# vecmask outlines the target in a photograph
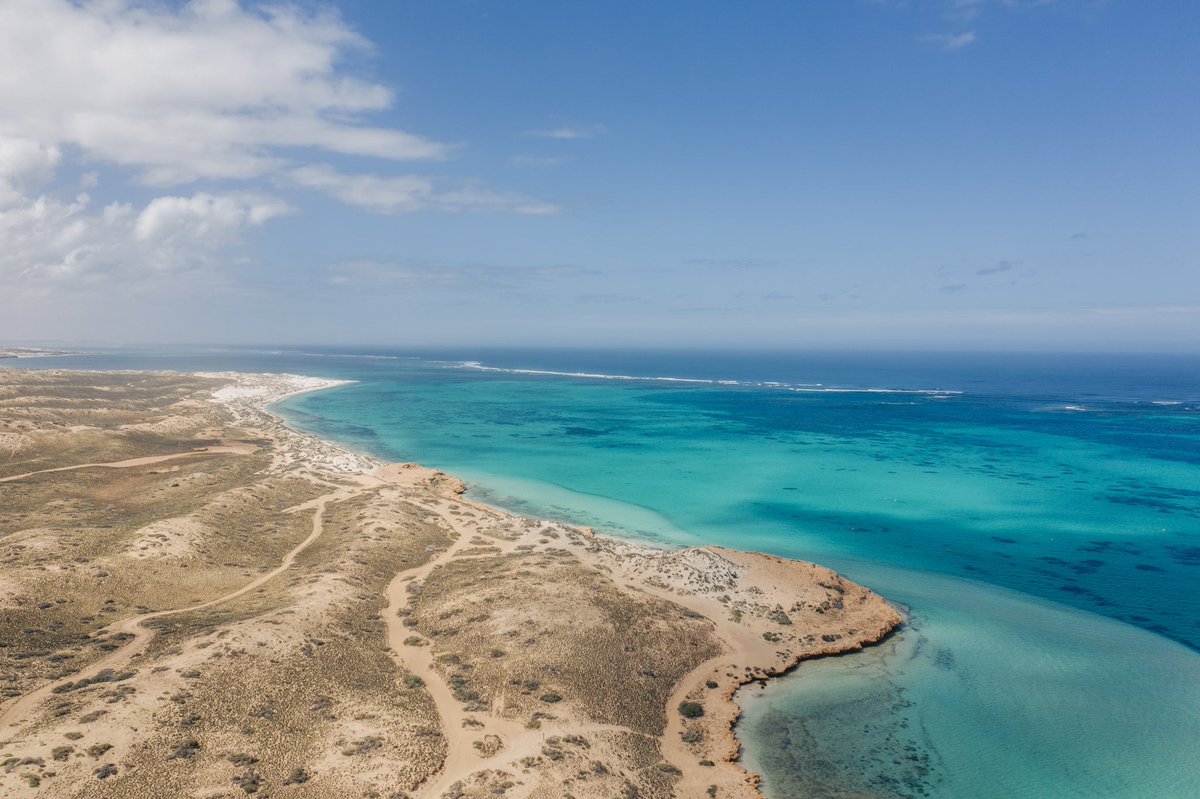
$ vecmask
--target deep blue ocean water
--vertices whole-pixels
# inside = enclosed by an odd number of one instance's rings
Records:
[[[837,569],[909,608],[911,621],[902,632],[872,651],[803,665],[792,677],[745,691],[746,718],[739,728],[748,765],[763,773],[769,796],[1103,797],[1200,797],[1200,358],[1188,356],[723,353],[566,351],[370,352],[225,351],[113,353],[22,362],[24,366],[282,371],[355,379],[356,386],[294,398],[279,408],[296,425],[386,459],[419,461],[467,478],[476,497],[526,514],[550,516],[665,545],[712,543],[809,559]]]

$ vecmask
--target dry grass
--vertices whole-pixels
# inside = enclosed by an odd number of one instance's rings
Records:
[[[580,715],[597,723],[617,725],[652,736],[660,734],[665,722],[663,708],[673,685],[685,674],[720,650],[710,623],[669,602],[620,590],[611,579],[564,550],[540,551],[451,562],[436,570],[421,586],[411,611],[416,631],[432,640],[437,661],[466,704],[481,708],[503,707],[504,715],[527,722],[544,713]]]
[[[185,795],[202,788],[243,795],[283,788],[302,796],[385,795],[413,788],[439,767],[446,750],[435,708],[419,681],[405,680],[387,653],[382,620],[383,590],[395,572],[446,546],[445,530],[424,520],[426,514],[368,492],[329,506],[321,538],[285,573],[233,601],[148,622],[156,636],[125,670],[57,689],[39,706],[31,730],[3,746],[10,767],[0,775],[0,796],[22,791],[35,778],[43,795],[131,797]],[[319,481],[300,470],[270,470],[275,444],[261,433],[241,431],[206,397],[219,382],[183,377],[0,371],[0,441],[20,445],[0,450],[0,478],[40,470],[177,453],[230,442],[254,443],[254,454],[200,453],[164,462],[118,469],[95,467],[40,474],[0,484],[0,691],[13,698],[73,675],[126,643],[130,636],[105,634],[106,625],[149,611],[187,607],[225,596],[274,566],[311,531],[314,510],[286,511],[328,493],[336,474]]]

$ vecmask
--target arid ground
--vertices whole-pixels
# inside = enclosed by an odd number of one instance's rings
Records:
[[[854,650],[885,636],[901,619],[881,598],[819,566],[714,548],[662,551],[606,539],[561,524],[520,518],[465,500],[457,479],[413,465],[384,465],[287,428],[262,408],[290,393],[326,387],[329,381],[290,376],[81,373],[0,369],[0,796],[109,797],[576,797],[757,797],[756,779],[738,766],[736,688],[783,672],[805,658]]]

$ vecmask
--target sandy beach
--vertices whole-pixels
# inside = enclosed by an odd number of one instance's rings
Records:
[[[818,565],[712,547],[666,551],[620,541],[555,522],[522,518],[468,500],[457,478],[413,464],[385,464],[288,427],[267,408],[289,395],[335,387],[338,382],[291,375],[70,373],[0,369],[0,632],[5,645],[0,651],[0,796],[126,797],[259,795],[421,797],[757,797],[757,777],[739,766],[737,690],[789,670],[805,659],[853,651],[885,637],[902,619],[882,598]]]

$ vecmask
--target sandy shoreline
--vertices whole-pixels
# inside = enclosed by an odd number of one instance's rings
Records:
[[[127,614],[100,628],[85,615],[92,654],[72,643],[62,655],[84,666],[19,677],[23,689],[0,708],[0,754],[28,770],[0,773],[0,796],[24,795],[12,779],[79,787],[41,795],[88,796],[99,778],[112,797],[167,791],[223,795],[212,783],[297,785],[284,767],[305,750],[303,796],[344,796],[349,791],[408,791],[394,795],[551,799],[567,788],[580,799],[626,794],[648,797],[759,797],[758,778],[740,765],[738,689],[787,672],[806,659],[852,651],[884,638],[902,619],[882,598],[817,565],[713,547],[663,550],[600,536],[557,522],[523,518],[464,498],[461,481],[414,464],[387,464],[290,427],[269,408],[288,397],[347,383],[293,375],[34,372],[18,376],[9,370],[8,381],[44,380],[49,388],[17,388],[17,397],[65,391],[70,408],[54,420],[5,424],[13,457],[29,462],[0,474],[6,485],[31,493],[24,516],[46,516],[0,541],[27,540],[59,518],[35,492],[86,478],[89,494],[116,498],[114,485],[143,485],[126,500],[177,515],[129,530],[114,554],[100,554],[91,568],[101,575],[145,563],[145,578],[132,579]],[[351,655],[360,679],[372,674],[370,693],[314,728],[302,703],[281,704],[264,720],[259,755],[220,756],[239,740],[237,711],[183,715],[167,698],[188,706],[193,674],[204,674],[218,703],[243,690],[250,697],[278,694],[300,675],[340,704],[346,678],[313,669],[313,641],[344,641],[322,653]],[[54,747],[55,735],[77,736],[54,697],[67,696],[84,719],[90,702],[109,718],[107,748],[117,757],[89,776],[80,744]],[[111,382],[116,388],[91,389],[104,404],[123,382],[153,381],[169,400],[129,402],[139,416],[114,427],[78,388],[54,389],[54,382]],[[46,573],[37,556],[10,587],[20,625],[38,617],[21,596],[54,595],[64,577]],[[180,518],[178,504],[152,500],[195,485],[200,509]],[[151,752],[187,748],[192,773],[156,765]],[[163,722],[172,718],[205,718],[194,741]],[[114,699],[94,682],[117,671],[130,683]],[[250,554],[265,528],[282,534],[272,553]],[[115,456],[70,459],[84,441]],[[165,580],[159,598],[133,599],[153,580]],[[286,718],[296,739],[279,738],[268,725]],[[228,489],[202,488],[224,473]],[[251,766],[229,777],[229,761]],[[245,509],[228,515],[231,500]]]
[[[877,631],[847,647],[829,645],[816,652],[795,653],[765,667],[721,674],[719,665],[714,661],[703,680],[698,678],[683,682],[673,695],[676,705],[693,695],[700,696],[699,683],[723,677],[719,694],[724,703],[716,715],[720,715],[726,733],[723,756],[725,761],[740,771],[747,785],[757,788],[762,777],[744,768],[741,757],[741,742],[735,730],[743,712],[736,695],[742,688],[789,674],[806,660],[848,653],[880,642],[897,628],[899,616],[896,620],[886,619]],[[292,397],[351,384],[356,381],[326,380],[276,395],[278,389],[262,394],[250,393],[257,410],[270,415],[290,430],[309,436],[323,446],[340,449],[355,457],[363,457],[338,444],[287,426],[286,420],[271,411],[270,406]],[[594,546],[611,552],[639,550],[656,554],[681,550],[660,549],[644,544],[596,535],[588,531]],[[461,502],[491,513],[513,515],[509,511],[462,498]],[[756,553],[739,553],[712,546],[698,549],[721,557],[723,552],[734,556]],[[245,374],[228,373],[201,373],[197,376],[239,379]],[[777,564],[798,563],[771,556],[758,555]],[[669,724],[667,730],[682,733],[682,723]],[[751,646],[732,659],[742,659],[757,647]],[[279,375],[283,378],[295,378],[302,381],[321,380],[301,376]],[[732,623],[726,620],[721,625],[727,634],[733,631]],[[668,718],[674,721],[681,717],[671,714]],[[729,660],[729,656],[715,660]],[[254,379],[263,377],[255,374]]]

